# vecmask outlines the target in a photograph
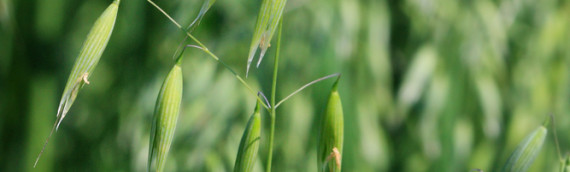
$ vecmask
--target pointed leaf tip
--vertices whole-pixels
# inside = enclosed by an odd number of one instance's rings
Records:
[[[338,91],[338,84],[340,80],[341,76],[341,74],[339,74],[336,80],[333,85],[332,90],[332,91],[336,91],[334,92]]]
[[[259,66],[265,54],[266,50],[267,49],[262,49],[261,53],[260,54],[259,59],[257,63],[256,67],[259,68]]]

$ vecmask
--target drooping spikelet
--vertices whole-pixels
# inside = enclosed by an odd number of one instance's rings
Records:
[[[263,0],[261,6],[257,19],[255,28],[250,47],[247,64],[246,76],[247,76],[252,61],[256,53],[258,48],[261,48],[261,51],[257,65],[258,68],[267,50],[270,45],[271,40],[276,31],[278,25],[283,13],[287,0]]]
[[[167,157],[173,138],[181,103],[183,83],[181,68],[177,63],[171,70],[164,81],[158,96],[155,109],[152,125],[150,141],[148,167],[148,171],[156,171],[158,172],[163,171]]]
[[[325,171],[326,172],[330,171],[339,172],[341,171],[342,156],[344,133],[344,122],[342,105],[340,97],[338,90],[338,86],[339,78],[334,84],[329,97],[325,111],[324,115],[322,116],[318,138],[318,146],[317,151],[318,159],[318,171],[321,172]]]
[[[88,78],[89,78],[100,59],[106,47],[112,33],[118,11],[120,0],[115,0],[101,15],[96,21],[89,33],[84,43],[72,69],[71,73],[66,84],[62,97],[60,101],[57,113],[57,118],[53,128],[36,160],[34,167],[37,163],[47,144],[55,128],[56,131],[69,110],[77,96],[79,91],[84,84],[89,84]]]
[[[260,118],[260,102],[258,101],[253,114],[251,116],[247,124],[244,132],[240,142],[238,153],[236,159],[234,168],[234,172],[249,172],[253,171],[253,168],[257,158],[257,154],[259,146],[260,140],[261,125]]]
[[[502,172],[522,172],[527,171],[530,166],[538,155],[546,138],[547,133],[547,129],[544,125],[539,127],[526,137],[517,147],[511,155],[503,167]]]

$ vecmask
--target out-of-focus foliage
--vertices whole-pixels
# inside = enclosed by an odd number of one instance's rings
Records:
[[[570,65],[570,0],[479,0],[475,1],[427,0],[288,0],[283,17],[283,33],[277,101],[305,83],[330,73],[341,72],[344,77],[339,86],[345,117],[345,131],[342,166],[345,171],[466,171],[477,168],[487,171],[498,171],[518,144],[552,112],[556,118],[556,128],[563,153],[570,150]],[[101,61],[69,112],[68,116],[54,136],[35,170],[44,171],[146,171],[150,130],[154,106],[160,85],[174,61],[172,57],[184,35],[161,14],[145,1],[122,0],[114,32]],[[74,61],[89,30],[96,19],[112,0],[0,0],[0,171],[31,171],[35,159],[56,118],[57,104]],[[199,50],[188,49],[182,64],[184,80],[181,112],[165,171],[230,171],[234,164],[241,136],[256,100],[228,71]],[[277,111],[273,166],[276,171],[314,171],[316,167],[316,140],[318,115],[322,114],[333,80],[314,85],[284,103]],[[245,61],[261,1],[216,1],[193,33],[212,51],[241,75],[245,75]],[[202,1],[194,0],[155,1],[184,26],[192,22],[200,10]],[[529,171],[557,171],[560,164],[550,131],[541,151]],[[269,93],[274,49],[270,48],[259,69],[251,69],[247,81],[256,88]],[[261,171],[266,164],[268,126],[267,113],[262,113],[262,131],[259,156],[253,171]]]

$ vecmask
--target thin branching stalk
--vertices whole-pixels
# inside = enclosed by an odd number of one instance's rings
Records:
[[[309,86],[310,86],[314,84],[324,80],[327,79],[334,77],[339,77],[340,75],[340,73],[336,73],[329,75],[319,78],[304,85],[290,94],[286,97],[280,101],[275,105],[275,107],[279,107],[279,105],[286,101],[288,99],[295,95],[301,91]]]
[[[259,91],[258,94],[258,96],[262,96],[264,100],[267,105],[267,107],[268,105],[270,109],[272,107],[266,96],[265,96],[263,92]]]
[[[191,34],[179,24],[167,13],[161,8],[157,5],[151,0],[147,0],[148,2],[156,8],[164,15],[174,24],[196,43],[202,48],[198,48],[207,54],[223,66],[233,74],[240,82],[243,85],[250,91],[250,93],[257,97],[258,101],[263,101],[261,97],[258,96],[256,91],[253,90],[251,86],[230,67],[225,63],[222,61],[214,54],[200,41]],[[266,110],[270,110],[270,109],[267,105],[263,104],[262,105]]]
[[[215,2],[217,0],[205,0],[203,5],[202,6],[198,15],[190,25],[186,28],[188,32],[192,33],[195,28],[199,25],[202,19],[205,15],[205,14]],[[173,59],[183,47],[188,38],[188,36],[185,36],[183,40],[179,45],[173,56]]]

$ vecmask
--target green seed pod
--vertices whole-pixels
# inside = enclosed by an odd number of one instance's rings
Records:
[[[35,167],[41,156],[54,130],[58,130],[59,126],[66,115],[77,96],[80,89],[84,84],[89,84],[88,78],[93,71],[107,45],[113,30],[119,6],[120,0],[115,0],[100,16],[92,27],[82,47],[78,57],[75,62],[67,82],[62,96],[59,105],[57,113],[57,118],[50,134],[46,140],[42,149],[35,162],[34,167]]]
[[[562,166],[561,168],[563,168],[559,171],[566,172],[570,172],[570,155],[566,155],[566,159],[563,161]]]
[[[236,159],[234,168],[234,172],[251,172],[257,159],[257,154],[259,146],[260,140],[260,133],[261,129],[260,122],[260,103],[259,100],[256,106],[254,112],[247,123],[246,128],[241,139],[238,152]]]
[[[337,88],[340,77],[334,84],[330,94],[325,112],[321,119],[320,129],[318,137],[318,146],[317,150],[318,158],[318,171],[323,172],[323,171],[328,172],[328,171],[341,172],[341,165],[343,145],[344,127],[343,111],[340,96]]]
[[[56,130],[67,113],[77,96],[79,89],[85,84],[89,84],[88,79],[99,61],[101,56],[105,49],[112,33],[117,15],[120,0],[115,0],[102,14],[97,20],[89,33],[85,42],[84,42],[79,55],[74,64],[63,93],[59,106],[57,116],[58,117],[57,122]]]
[[[251,63],[256,53],[258,48],[261,48],[261,52],[257,64],[257,68],[262,60],[267,49],[270,45],[271,40],[281,19],[287,0],[263,0],[261,6],[257,19],[253,37],[250,46],[247,65],[246,76],[247,76]]]
[[[261,50],[259,58],[257,64],[258,68],[267,50],[270,46],[270,43],[272,38],[276,31],[278,25],[282,16],[284,8],[286,4],[287,0],[275,0],[272,5],[271,16],[271,18],[268,24],[267,29],[262,37],[262,40],[259,45]]]
[[[540,151],[545,140],[547,134],[547,130],[545,126],[541,126],[538,128],[529,135],[521,142],[519,144],[513,153],[512,153],[502,169],[503,172],[522,172],[527,171],[530,166],[538,155]]]
[[[179,113],[182,95],[183,81],[181,68],[178,64],[173,67],[164,81],[158,96],[153,119],[151,132],[149,152],[148,171],[152,171],[153,163],[156,171],[163,171],[168,153],[172,142],[177,121]]]

